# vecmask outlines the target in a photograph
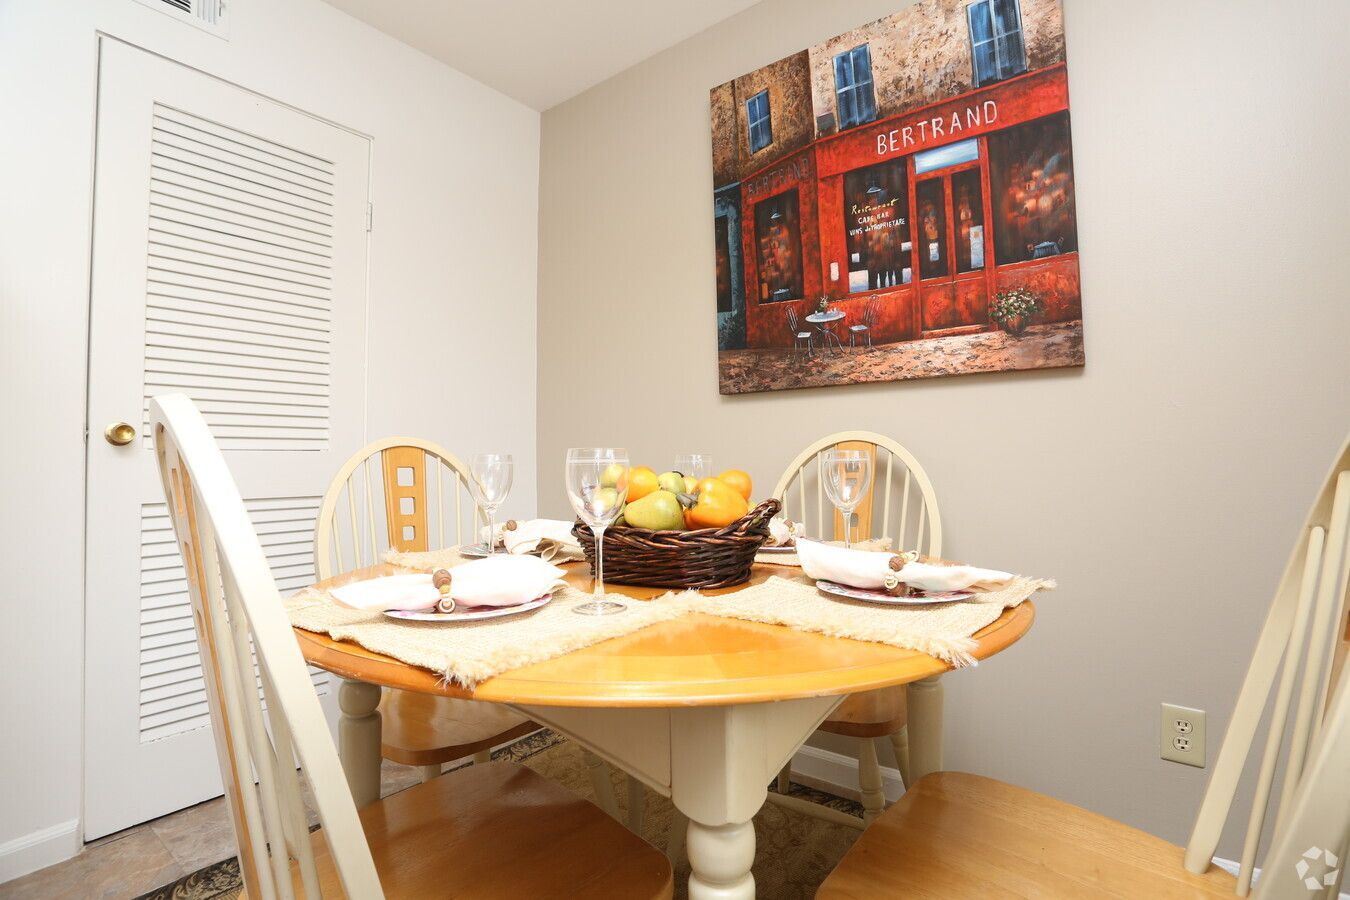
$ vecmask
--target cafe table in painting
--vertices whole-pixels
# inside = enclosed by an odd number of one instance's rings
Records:
[[[837,349],[842,353],[842,342],[833,329],[834,324],[844,319],[846,315],[843,311],[835,309],[830,311],[813,313],[805,317],[806,321],[814,326],[821,336],[822,344],[827,348],[832,340]]]
[[[786,628],[695,613],[489,678],[470,690],[443,680],[441,675],[321,634],[295,629],[306,660],[345,679],[340,690],[339,748],[358,807],[378,798],[380,755],[380,686],[505,704],[562,733],[668,798],[689,820],[685,846],[691,867],[690,898],[753,898],[754,829],[751,820],[766,799],[768,783],[847,694],[907,683],[912,779],[941,768],[942,694],[938,678],[952,666],[931,656],[883,644],[838,638]],[[1030,600],[1010,609],[975,635],[974,657],[981,660],[1006,648],[1028,631],[1035,613]],[[321,588],[405,570],[375,565],[319,583]],[[664,592],[656,589],[610,586],[608,591],[641,601]],[[590,583],[585,565],[573,565],[566,579],[584,590]],[[775,568],[756,565],[751,584],[765,580]],[[706,592],[713,597],[739,588]]]

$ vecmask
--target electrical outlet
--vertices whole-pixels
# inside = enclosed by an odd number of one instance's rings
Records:
[[[1160,736],[1160,755],[1162,759],[1202,768],[1206,765],[1205,752],[1206,719],[1204,711],[1171,704],[1163,703],[1161,707]]]

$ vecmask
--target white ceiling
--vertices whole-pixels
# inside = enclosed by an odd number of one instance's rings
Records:
[[[330,4],[541,112],[578,94],[613,75],[759,2],[753,0],[494,0],[327,0]]]

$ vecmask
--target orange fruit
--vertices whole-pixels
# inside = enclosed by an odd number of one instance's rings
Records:
[[[640,499],[657,490],[659,486],[657,473],[649,467],[643,466],[637,466],[630,469],[628,475],[628,489],[627,502],[632,502]]]
[[[732,487],[748,502],[752,495],[753,483],[750,475],[742,470],[731,469],[720,474],[717,478]]]
[[[718,478],[705,478],[698,483],[697,504],[685,511],[685,523],[690,529],[707,528],[719,528],[729,524],[744,516],[749,510],[747,502],[737,489]]]

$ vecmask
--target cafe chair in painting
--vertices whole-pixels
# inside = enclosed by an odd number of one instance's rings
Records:
[[[787,466],[772,494],[782,502],[785,517],[803,525],[808,536],[842,540],[848,527],[853,541],[890,538],[893,550],[917,550],[928,557],[942,555],[942,526],[935,493],[926,471],[909,451],[892,439],[874,432],[857,431],[832,434],[809,445]],[[875,819],[883,811],[885,802],[875,741],[883,737],[890,743],[903,781],[907,782],[911,751],[923,754],[925,759],[940,760],[940,743],[910,749],[906,724],[908,701],[941,703],[941,684],[935,679],[848,696],[820,727],[820,731],[856,738],[859,786],[864,813],[863,821],[787,795],[791,776],[790,763],[779,776],[779,793],[769,795],[772,801],[816,816],[827,815],[858,827]],[[872,487],[854,512],[852,523],[846,523],[824,495],[820,458],[825,451],[835,448],[863,450],[873,457]]]
[[[788,305],[785,309],[788,329],[793,338],[793,355],[797,356],[804,340],[807,356],[813,356],[813,349],[814,333],[810,330],[802,330],[796,309]]]
[[[919,780],[858,839],[816,895],[824,900],[882,896],[1081,896],[1156,897],[1249,894],[1266,820],[1273,815],[1272,835],[1254,891],[1259,898],[1334,898],[1345,871],[1345,852],[1350,835],[1350,620],[1347,614],[1347,578],[1350,568],[1350,445],[1347,441],[1300,531],[1260,634],[1186,848],[1050,797],[984,777],[956,772],[936,772]],[[1252,787],[1251,803],[1239,804],[1246,818],[1246,830],[1236,877],[1211,862],[1242,782]],[[1267,724],[1256,761],[1250,759],[1264,718]],[[1256,763],[1250,782],[1241,778],[1250,761]]]
[[[664,856],[596,807],[524,767],[502,762],[460,769],[357,809],[267,560],[226,462],[196,407],[181,393],[154,398],[150,412],[160,473],[188,579],[213,733],[246,892],[252,898],[287,897],[521,897],[557,895],[564,884],[590,898],[671,898],[673,873]],[[308,782],[319,827],[310,832],[300,776]]]
[[[878,313],[879,301],[873,298],[864,305],[860,322],[849,326],[850,346],[854,346],[856,341],[865,339],[866,346],[872,347],[872,332],[875,326]]]
[[[435,443],[409,437],[392,437],[374,441],[351,456],[338,471],[324,495],[316,525],[314,554],[316,575],[321,581],[346,571],[380,563],[385,549],[412,553],[479,541],[487,522],[474,498],[469,470],[459,458]],[[472,756],[477,763],[488,762],[492,748],[537,730],[540,726],[505,706],[389,688],[383,691],[379,709],[383,720],[382,753],[387,760],[420,768],[424,782],[440,774],[444,763]],[[617,810],[610,774],[598,758],[588,753],[586,758],[599,804],[613,814]]]

